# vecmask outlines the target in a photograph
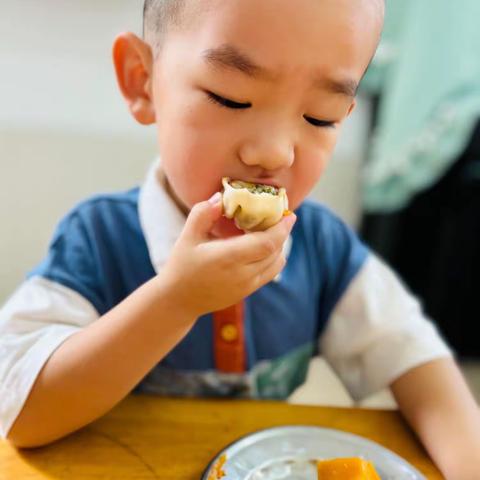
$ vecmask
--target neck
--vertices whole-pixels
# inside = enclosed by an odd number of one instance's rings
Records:
[[[174,202],[179,209],[188,217],[189,210],[181,201],[174,191],[172,187],[165,174],[164,174],[158,169],[156,174],[158,182],[164,186],[166,191],[170,197]]]

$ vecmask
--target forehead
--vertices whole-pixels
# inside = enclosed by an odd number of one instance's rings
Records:
[[[188,43],[190,53],[198,58],[205,58],[205,52],[226,45],[232,45],[245,54],[256,64],[263,66],[274,75],[307,74],[326,74],[360,79],[375,51],[382,25],[382,0],[192,0],[191,19],[182,33]]]

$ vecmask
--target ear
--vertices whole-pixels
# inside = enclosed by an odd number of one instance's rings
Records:
[[[355,109],[357,104],[356,99],[353,99],[353,100],[349,108],[346,117],[350,116],[351,114]]]
[[[131,113],[138,122],[144,125],[148,125],[155,122],[155,111],[152,96],[152,87],[151,89],[153,66],[153,56],[150,46],[134,34],[129,32],[118,35],[114,42],[113,49],[113,58],[117,79],[121,92],[129,107]]]

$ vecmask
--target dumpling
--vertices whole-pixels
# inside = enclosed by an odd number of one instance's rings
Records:
[[[230,219],[234,219],[236,226],[240,229],[247,231],[260,231],[265,230],[279,222],[284,215],[288,213],[288,200],[285,188],[277,188],[269,185],[257,184],[236,180],[231,181],[227,176],[221,180],[224,188],[223,199],[224,215]]]

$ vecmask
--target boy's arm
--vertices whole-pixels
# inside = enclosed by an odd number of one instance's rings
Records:
[[[448,480],[475,480],[480,478],[480,411],[458,368],[452,359],[439,359],[410,370],[392,383],[391,388],[403,414],[417,434],[442,472]]]
[[[23,408],[7,436],[10,441],[20,447],[40,446],[55,440],[83,426],[104,414],[133,389],[138,382],[185,336],[200,315],[232,305],[273,279],[285,265],[282,247],[294,223],[295,216],[286,217],[278,224],[267,231],[254,233],[226,240],[211,240],[209,233],[213,225],[223,212],[218,197],[216,203],[204,202],[195,206],[166,266],[157,276],[137,290],[116,307],[96,321],[66,340],[52,355],[39,374]]]
[[[71,336],[54,352],[41,371],[20,414],[13,425],[7,438],[18,447],[33,447],[43,445],[59,438],[87,424],[106,412],[126,395],[148,372],[190,329],[196,319],[174,304],[174,298],[166,285],[162,285],[160,277],[156,277],[137,291],[111,311],[81,331]]]
[[[321,340],[322,353],[339,375],[355,399],[359,400],[390,385],[403,413],[419,436],[433,458],[448,479],[463,480],[480,478],[480,421],[478,409],[459,371],[451,357],[451,352],[438,334],[433,324],[424,316],[419,303],[404,287],[393,272],[371,253],[362,268],[338,303]]]

